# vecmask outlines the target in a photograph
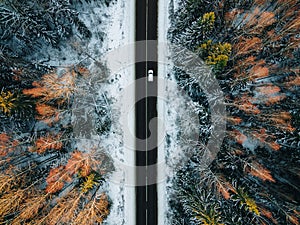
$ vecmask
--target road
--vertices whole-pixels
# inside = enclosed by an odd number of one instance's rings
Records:
[[[156,106],[157,102],[157,97],[148,97],[137,102],[135,110],[136,118],[136,137],[142,139],[146,139],[148,140],[144,143],[137,142],[136,149],[141,149],[144,151],[136,151],[136,166],[140,166],[144,169],[137,169],[136,174],[136,181],[138,184],[143,183],[147,185],[136,187],[136,225],[156,225],[158,220],[157,215],[157,188],[156,184],[146,184],[150,176],[156,176],[157,172],[155,168],[150,170],[147,166],[157,164],[157,147],[150,149],[149,146],[157,146],[157,126],[156,122],[151,134],[148,126],[151,119],[157,117],[157,110]],[[152,40],[157,40],[157,0],[136,0],[135,24],[136,22],[135,39],[137,41]],[[136,99],[140,96],[149,96],[149,93],[157,93],[157,79],[155,79],[157,75],[157,60],[153,61],[147,61],[143,62],[139,62],[135,64],[135,72],[136,80],[147,76],[148,69],[154,70],[154,82],[149,83],[146,80],[143,85],[136,86]],[[157,47],[155,48],[149,46],[146,44],[139,48],[135,48],[136,59],[141,58],[142,54],[146,55],[146,59],[151,57],[152,58],[157,59]],[[154,135],[156,138],[152,139],[147,139],[150,135]]]

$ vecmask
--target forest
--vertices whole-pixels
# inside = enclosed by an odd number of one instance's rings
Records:
[[[199,113],[199,143],[190,146],[193,154],[177,169],[169,187],[167,220],[170,225],[252,225],[299,225],[300,215],[300,118],[299,31],[300,25],[299,0],[177,0],[176,11],[170,11],[171,26],[168,31],[168,39],[172,44],[181,46],[198,55],[211,70],[224,94],[226,113],[223,117],[226,121],[226,134],[216,158],[206,169],[201,166],[203,150],[200,146],[205,146],[213,129],[208,98],[200,87],[184,70],[174,67],[172,72],[180,88],[202,109]],[[85,141],[95,136],[104,138],[111,130],[113,119],[110,115],[110,99],[96,91],[103,80],[94,74],[106,74],[106,66],[89,52],[88,44],[94,37],[97,41],[97,52],[105,40],[105,34],[101,29],[95,33],[83,9],[97,7],[104,12],[115,0],[0,0],[0,200],[0,224],[49,224],[102,224],[109,215],[113,202],[103,186],[115,169],[111,157],[97,140]],[[79,127],[89,126],[87,119],[93,119],[94,129],[80,131]],[[68,60],[74,52],[80,60],[75,63]],[[65,49],[73,53],[66,56]],[[90,115],[86,117],[79,116],[86,113]],[[100,19],[94,23],[103,23]]]
[[[171,26],[168,32],[168,38],[173,44],[182,46],[195,53],[211,68],[224,94],[226,109],[226,135],[216,158],[208,168],[203,169],[200,164],[203,151],[198,145],[194,145],[194,153],[189,159],[177,172],[169,189],[171,193],[168,202],[170,208],[169,217],[172,218],[170,224],[242,225],[259,224],[291,224],[298,225],[300,216],[300,186],[299,179],[300,127],[299,106],[300,88],[299,64],[300,60],[299,41],[300,16],[299,12],[300,2],[292,0],[245,0],[219,0],[215,1],[199,0],[180,0],[176,11],[170,13]],[[199,141],[205,145],[212,129],[209,104],[203,91],[186,72],[174,66],[173,72],[178,84],[190,97],[195,103],[204,108],[198,115],[201,119]]]
[[[110,212],[111,202],[108,195],[101,187],[107,176],[113,169],[112,162],[101,146],[83,143],[79,140],[85,138],[90,134],[74,133],[74,121],[76,117],[74,110],[75,99],[82,94],[82,86],[91,78],[92,73],[89,69],[92,61],[84,47],[94,35],[80,17],[80,11],[87,4],[92,4],[93,1],[69,0],[38,0],[34,1],[18,0],[2,0],[0,4],[0,90],[0,115],[1,119],[0,138],[0,224],[101,224]],[[68,63],[56,65],[49,63],[55,61],[50,55],[49,50],[61,52],[65,48],[70,48],[89,59],[73,64]],[[97,98],[93,106],[98,115],[94,118],[98,125],[95,132],[99,135],[103,135],[109,130],[110,124],[105,107],[100,103],[103,99]],[[100,8],[105,9],[111,4],[111,0],[93,2]],[[103,37],[99,36],[99,42],[103,41]],[[49,57],[43,57],[48,53]]]

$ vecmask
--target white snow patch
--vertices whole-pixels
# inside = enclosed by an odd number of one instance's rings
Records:
[[[113,106],[114,121],[110,135],[103,140],[104,143],[109,149],[110,154],[116,163],[116,172],[109,183],[109,195],[113,203],[110,214],[104,224],[111,225],[135,225],[135,187],[127,184],[127,177],[135,177],[135,174],[125,174],[129,171],[124,171],[124,167],[119,169],[117,165],[134,166],[134,152],[129,149],[125,149],[127,145],[132,146],[132,143],[125,143],[131,140],[123,140],[123,131],[120,124],[119,118],[122,111],[122,91],[134,81],[134,67],[127,65],[123,65],[126,67],[119,70],[117,74],[110,74],[109,78],[110,82],[105,89],[113,101],[112,108]],[[119,1],[111,8],[108,21],[108,27],[106,31],[107,38],[106,47],[105,45],[107,51],[114,51],[134,42],[134,19],[133,15],[135,2],[131,0],[129,1]],[[134,127],[134,111],[129,116],[131,131]],[[128,52],[128,54],[122,61],[126,62],[134,60],[132,53]]]
[[[167,43],[167,32],[169,28],[170,24],[168,17],[169,13],[169,1],[159,0],[158,5],[158,44],[163,43],[161,44]],[[166,187],[167,171],[158,171],[163,179],[157,183],[158,205],[158,225],[163,225],[167,223],[165,223],[166,217],[167,204],[166,193]],[[157,106],[158,118],[162,118],[165,125],[165,129],[168,130],[169,121],[167,121],[166,115],[167,109],[166,102],[158,101]],[[167,79],[167,74],[170,69],[166,64],[162,64],[158,63],[158,79]],[[165,157],[165,146],[166,148],[165,141],[158,146],[158,163],[166,164]],[[158,61],[163,62],[167,61],[167,52],[162,51],[158,51]],[[160,93],[164,96],[167,94],[165,86],[161,87],[162,83],[158,82],[158,90],[162,90],[166,93]],[[163,135],[167,135],[166,131]],[[160,130],[158,133],[162,133]],[[160,49],[160,47],[157,48]]]

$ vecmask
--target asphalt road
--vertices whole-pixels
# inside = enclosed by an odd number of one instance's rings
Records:
[[[150,170],[147,166],[150,165],[155,165],[157,162],[157,147],[150,149],[149,146],[157,146],[157,124],[155,124],[151,134],[148,126],[151,119],[157,117],[157,110],[156,105],[157,101],[157,97],[146,97],[136,103],[135,113],[136,115],[136,137],[142,139],[146,139],[148,140],[144,143],[137,142],[136,147],[137,149],[141,149],[144,151],[136,151],[136,166],[142,166],[136,172],[136,180],[138,184],[143,183],[147,185],[136,187],[136,225],[157,225],[157,188],[156,184],[146,184],[150,176],[152,176],[151,181],[156,176],[157,172],[155,167]],[[136,0],[136,4],[135,21],[136,25],[135,38],[136,41],[151,40],[157,40],[157,0]],[[135,72],[136,80],[147,76],[147,71],[151,68],[154,72],[154,82],[149,82],[145,81],[143,85],[136,86],[136,99],[140,96],[149,96],[149,93],[157,93],[157,61],[147,61],[143,62],[139,62],[135,64]],[[140,58],[141,54],[147,57],[157,59],[157,47],[155,48],[149,46],[147,44],[135,49],[136,59]],[[156,138],[147,139],[150,135],[154,135]]]

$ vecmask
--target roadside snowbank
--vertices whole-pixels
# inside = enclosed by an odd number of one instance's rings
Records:
[[[105,91],[111,100],[113,122],[109,136],[102,139],[102,143],[108,151],[116,163],[116,172],[108,182],[108,193],[113,203],[110,214],[104,224],[111,225],[135,225],[135,211],[134,186],[128,185],[126,178],[129,176],[134,177],[134,174],[128,175],[122,166],[123,165],[134,166],[134,152],[124,146],[131,145],[133,143],[125,143],[130,140],[124,140],[123,131],[119,119],[122,112],[122,98],[123,90],[131,84],[134,80],[134,69],[132,66],[124,65],[117,74],[109,74],[108,83],[105,87]],[[111,7],[106,21],[103,21],[106,27],[106,32],[107,39],[104,43],[104,48],[106,49],[106,53],[114,51],[134,42],[134,18],[131,13],[134,12],[134,0],[129,1],[118,1],[113,5]],[[127,124],[131,126],[131,131],[134,126],[134,114],[128,116],[132,122]],[[123,61],[131,61],[132,54],[128,53],[127,58]],[[109,68],[110,62],[106,62]]]

